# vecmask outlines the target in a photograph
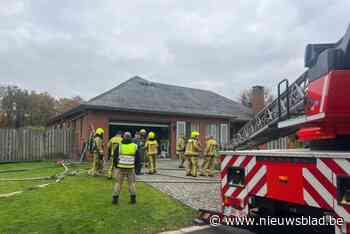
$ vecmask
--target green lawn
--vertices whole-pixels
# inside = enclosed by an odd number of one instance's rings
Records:
[[[8,198],[0,198],[0,233],[99,233],[155,233],[166,230],[170,230],[185,226],[190,225],[195,215],[195,211],[182,205],[169,197],[142,183],[137,183],[137,205],[133,206],[129,204],[129,197],[126,184],[121,195],[120,204],[116,206],[111,204],[111,193],[114,182],[102,177],[88,177],[85,172],[77,176],[66,177],[61,183],[55,183],[41,189],[30,191]],[[54,174],[64,170],[51,162],[0,164],[0,171],[15,168],[37,168],[28,172],[0,173],[0,178],[38,177]],[[34,185],[47,183],[52,181],[27,181],[25,182],[0,182],[0,194],[29,188]],[[86,168],[85,165],[78,168]],[[51,167],[45,169],[39,167]]]

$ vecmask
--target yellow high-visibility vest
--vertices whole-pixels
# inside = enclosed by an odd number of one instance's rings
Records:
[[[117,166],[119,168],[128,168],[130,169],[135,167],[135,157],[137,150],[137,145],[134,143],[130,143],[128,144],[120,144],[119,147],[119,158]]]

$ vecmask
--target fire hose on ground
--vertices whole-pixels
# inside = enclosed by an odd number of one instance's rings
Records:
[[[1,177],[0,182],[22,181],[28,181],[49,180],[55,180],[55,182],[53,182],[42,184],[36,185],[23,190],[12,192],[10,193],[0,194],[0,198],[5,198],[20,194],[26,191],[31,191],[37,189],[46,187],[51,184],[54,183],[58,183],[62,181],[65,177],[66,176],[71,176],[78,175],[80,171],[74,171],[70,172],[68,166],[66,165],[70,164],[64,161],[60,161],[56,163],[58,164],[64,168],[64,171],[55,175],[49,176],[36,177],[28,178],[2,178]],[[29,171],[31,169],[20,169],[16,171]],[[8,170],[8,172],[13,172],[17,170],[13,169],[15,170]]]

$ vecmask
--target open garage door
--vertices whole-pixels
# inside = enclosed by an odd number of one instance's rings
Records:
[[[109,122],[109,131],[110,135],[109,138],[113,137],[118,131],[122,131],[123,132],[127,131],[131,132],[133,136],[134,136],[136,132],[141,131],[139,130],[144,129],[148,132],[151,131],[155,132],[157,140],[159,141],[160,145],[160,157],[166,157],[166,158],[170,157],[170,125],[168,124],[151,123],[139,122],[118,122],[113,121]]]

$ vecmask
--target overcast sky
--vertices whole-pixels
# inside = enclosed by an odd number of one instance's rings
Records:
[[[281,78],[296,79],[304,70],[303,63],[304,49],[307,43],[335,42],[343,35],[350,21],[349,13],[350,7],[350,0],[227,0],[199,1],[183,0],[139,0],[122,1],[110,0],[56,0],[0,0],[0,85],[10,84],[33,90],[47,91],[53,95],[70,97],[78,95],[88,99],[115,86],[133,76],[137,75],[152,81],[212,90],[236,100],[241,90],[254,85],[263,85],[273,88]]]

